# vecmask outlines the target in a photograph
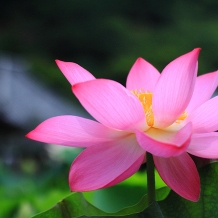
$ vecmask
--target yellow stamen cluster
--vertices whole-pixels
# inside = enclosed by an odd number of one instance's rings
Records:
[[[177,118],[176,123],[179,123],[187,118],[188,114],[187,111],[185,111]]]
[[[140,91],[134,90],[131,91],[139,100],[143,107],[145,113],[147,125],[151,127],[154,125],[154,115],[152,109],[152,101],[153,93],[149,92],[150,91],[145,91],[141,89]],[[186,111],[184,111],[177,119],[175,123],[179,124],[181,121],[185,120],[188,115]]]
[[[141,90],[138,92],[137,90],[133,90],[132,93],[138,98],[142,105],[145,113],[147,125],[149,126],[153,126],[154,124],[154,115],[152,109],[152,95],[154,95],[150,92]]]

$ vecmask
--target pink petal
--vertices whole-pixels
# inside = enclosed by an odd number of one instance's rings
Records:
[[[109,183],[105,186],[102,188],[105,188],[113,186],[123,181],[131,176],[137,171],[138,171],[138,170],[142,164],[146,162],[145,159],[145,153],[144,153],[134,162],[135,163],[131,165],[133,166],[131,166],[119,176],[111,182]]]
[[[57,64],[59,68],[62,72],[71,85],[73,85],[77,83],[84,82],[86,81],[95,79],[95,77],[90,73],[86,70],[77,64],[72,62],[65,62],[58,60],[56,60],[56,64]]]
[[[26,137],[38,141],[46,143],[56,144],[69,146],[84,147],[90,146],[94,144],[101,144],[104,142],[113,140],[119,137],[123,137],[126,133],[124,132],[113,130],[106,127],[101,124],[91,120],[74,116],[58,116],[49,119],[43,122],[39,125],[32,131],[28,133]]]
[[[191,123],[189,123],[177,132],[167,132],[163,130],[152,128],[150,129],[146,132],[142,132],[138,130],[136,130],[136,137],[138,142],[143,149],[157,156],[165,157],[177,156],[184,152],[187,148],[190,142],[192,131],[192,127]]]
[[[194,49],[194,50],[174,60],[166,66],[161,75],[156,85],[156,88],[153,94],[153,104],[152,106],[155,118],[155,126],[162,128],[166,127],[170,125],[176,121],[179,116],[183,113],[187,106],[191,98],[194,88],[197,71],[197,61],[200,49]]]
[[[213,132],[211,133],[205,133],[197,134],[193,134],[190,144],[190,145],[187,150],[187,152],[196,156],[210,159],[214,159],[218,158],[218,132]]]
[[[115,129],[131,131],[135,128],[145,129],[147,126],[143,109],[141,104],[137,97],[134,96],[130,91],[126,89],[120,84],[112,80],[100,79],[90,81],[86,82],[77,84],[72,88],[74,93],[81,103],[86,110],[97,120],[104,125]]]
[[[194,90],[193,95],[189,104],[186,110],[189,113],[211,98],[212,95],[216,89],[218,85],[218,71],[210,73],[206,74],[205,74],[201,76],[197,77],[196,84]]]
[[[138,90],[143,89],[144,91],[148,91],[153,92],[157,81],[160,75],[160,74],[155,67],[154,67],[149,63],[142,58],[138,58],[132,67],[127,78],[127,82],[126,85],[127,89],[132,90]]]
[[[218,130],[218,96],[209,100],[193,111],[190,116],[186,119],[186,122],[192,122],[193,126],[193,129],[194,133],[201,133],[212,132]]]
[[[174,191],[179,195],[187,199],[195,202],[199,200],[200,194],[200,180],[198,172],[196,167],[193,161],[190,156],[186,153],[184,153],[179,156],[169,158],[165,158],[159,157],[154,156],[154,162],[157,169],[161,177],[166,184]]]
[[[104,187],[108,187],[122,181],[136,172],[139,168],[143,161],[144,156],[145,152],[137,143],[133,134],[122,139],[106,143],[102,145],[95,145],[87,148],[76,158],[71,167],[69,175],[69,181],[70,187],[72,191],[89,191],[99,189]]]

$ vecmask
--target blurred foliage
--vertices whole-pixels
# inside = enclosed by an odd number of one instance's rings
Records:
[[[126,76],[135,60],[140,56],[146,59],[161,71],[169,61],[197,47],[202,47],[202,52],[199,59],[199,74],[217,70],[218,64],[218,15],[217,10],[218,2],[214,0],[186,0],[182,1],[176,0],[161,1],[127,0],[112,0],[108,1],[94,0],[54,0],[50,2],[39,0],[24,1],[16,0],[8,0],[0,2],[0,51],[5,53],[21,55],[29,61],[33,73],[44,81],[47,85],[66,96],[73,98],[69,84],[54,63],[54,59],[76,62],[98,77],[110,78],[125,84]],[[60,152],[43,166],[38,167],[38,161],[34,156],[22,157],[19,161],[19,167],[13,168],[2,161],[0,165],[0,217],[26,217],[42,211],[52,206],[59,200],[69,194],[69,190],[67,182],[68,172],[71,162],[77,153],[73,150],[64,154]],[[140,173],[118,186],[112,188],[85,194],[86,198],[101,208],[110,211],[137,202],[142,195],[146,178]],[[123,191],[122,199],[113,206],[109,204],[115,202],[116,194]],[[126,188],[135,193],[126,195]]]
[[[43,171],[35,173],[28,173],[33,170],[32,165],[35,164],[33,160],[29,160],[22,172],[18,171],[16,172],[7,167],[1,163],[0,168],[1,173],[0,180],[0,202],[1,208],[0,213],[0,217],[9,218],[18,218],[29,217],[43,210],[47,209],[53,205],[59,200],[64,197],[69,193],[67,181],[66,177],[67,175],[66,170],[66,166],[58,166],[58,165],[44,169]],[[60,175],[62,179],[56,180]],[[65,176],[63,172],[60,171],[65,170]]]
[[[148,200],[146,195],[136,204],[129,207],[124,208],[114,213],[107,213],[95,207],[84,199],[83,195],[80,193],[74,193],[56,204],[53,208],[33,217],[35,218],[54,218],[77,217],[121,217],[119,218],[126,217],[132,218],[143,217],[150,217],[154,218],[159,217],[167,217],[165,218],[173,217],[184,218],[189,217],[193,218],[204,217],[209,217],[214,218],[218,216],[217,204],[218,196],[216,191],[217,187],[218,177],[216,176],[218,171],[218,163],[214,162],[203,167],[199,170],[199,174],[201,182],[201,194],[200,198],[198,202],[193,202],[183,198],[171,190],[167,186],[156,190],[156,201],[149,205]],[[152,208],[150,207],[153,203],[157,203]]]
[[[0,217],[9,218],[21,218],[33,216],[35,214],[52,207],[56,202],[69,195],[68,174],[69,168],[73,159],[78,155],[81,149],[75,149],[71,148],[70,150],[63,149],[59,150],[55,145],[52,149],[48,145],[47,147],[50,158],[45,159],[43,163],[38,161],[38,158],[31,157],[27,158],[27,157],[17,160],[16,165],[14,162],[12,167],[8,163],[1,161],[0,164],[0,209]]]
[[[33,218],[55,218],[78,217],[100,217],[104,218],[117,217],[123,218],[126,217],[130,218],[147,217],[157,218],[156,217],[162,218],[163,216],[159,206],[158,206],[157,202],[153,202],[153,203],[149,205],[147,195],[144,195],[142,199],[136,204],[129,207],[124,208],[114,213],[108,213],[97,208],[88,202],[81,193],[73,193],[60,202],[59,202],[51,209],[37,215]],[[162,188],[157,190],[156,191],[156,197],[158,201],[163,200],[166,198],[170,191],[170,189],[166,186]],[[155,203],[156,207],[149,207]]]
[[[53,206],[58,202],[70,194],[68,183],[68,171],[72,161],[79,153],[82,149],[69,148],[65,149],[56,146],[53,148],[49,146],[51,161],[47,161],[40,169],[38,166],[38,162],[33,159],[24,159],[19,162],[19,167],[15,170],[1,162],[0,163],[0,202],[1,208],[0,213],[0,217],[9,218],[18,218],[29,217],[43,211],[47,210]],[[143,169],[125,181],[115,186],[108,188],[91,192],[84,193],[84,195],[88,201],[103,210],[110,212],[115,212],[123,208],[137,203],[143,196],[146,192],[146,174],[144,169]],[[156,172],[156,188],[164,187],[165,185]]]

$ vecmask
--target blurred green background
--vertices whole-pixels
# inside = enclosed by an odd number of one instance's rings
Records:
[[[201,47],[202,51],[199,60],[199,74],[215,71],[218,67],[218,2],[214,0],[178,0],[158,1],[110,0],[103,1],[97,0],[56,0],[50,1],[34,0],[28,1],[9,0],[0,2],[0,53],[15,58],[21,58],[28,62],[28,71],[30,75],[49,89],[76,105],[80,105],[71,92],[70,86],[55,64],[54,59],[75,62],[84,67],[97,77],[109,78],[125,84],[126,77],[131,67],[137,58],[141,56],[161,71],[165,65],[175,58],[197,47]],[[0,111],[1,138],[0,155],[0,217],[16,217],[20,218],[28,217],[47,209],[70,193],[68,186],[68,171],[72,161],[81,150],[75,149],[63,149],[53,145],[46,146],[39,143],[34,143],[24,137],[25,133],[32,130],[27,127],[21,129],[17,126],[7,122],[3,119],[4,113]],[[116,187],[92,193],[87,193],[86,197],[96,205],[108,211],[116,211],[123,207],[137,202],[146,191],[145,183],[146,183],[145,167],[142,167],[141,171],[133,177]],[[8,140],[18,134],[18,139],[8,146]],[[160,188],[163,184],[159,179],[156,185]],[[37,120],[38,124],[44,120]]]

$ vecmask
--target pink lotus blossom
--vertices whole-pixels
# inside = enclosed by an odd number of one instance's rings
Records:
[[[179,57],[168,64],[160,74],[153,66],[142,58],[138,58],[131,69],[127,78],[126,88],[114,81],[106,79],[97,79],[82,67],[74,63],[60,61],[56,61],[59,68],[72,86],[72,91],[83,106],[98,122],[75,116],[60,116],[51,118],[43,122],[27,135],[28,138],[42,142],[86,148],[73,162],[69,173],[69,183],[72,191],[89,191],[112,186],[126,179],[136,172],[144,161],[146,151],[152,153],[157,171],[168,186],[181,196],[192,201],[198,201],[200,193],[200,179],[195,165],[188,153],[203,158],[218,158],[218,132],[213,132],[218,129],[218,96],[210,99],[218,84],[218,71],[210,73],[197,77],[197,61],[200,49],[198,48]]]

